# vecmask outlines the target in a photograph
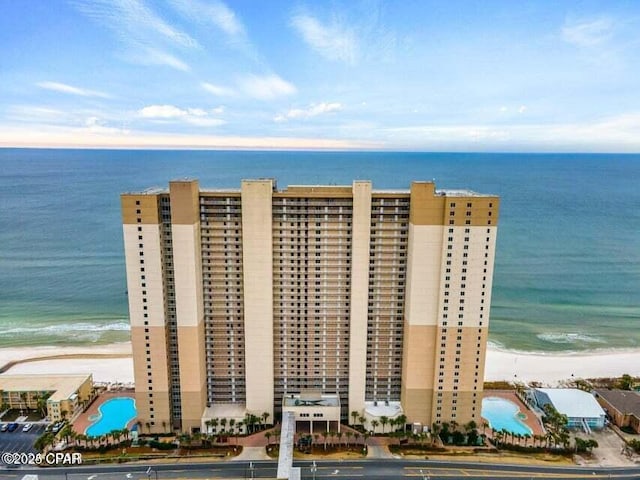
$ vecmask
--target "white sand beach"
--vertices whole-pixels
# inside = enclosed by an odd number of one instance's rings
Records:
[[[92,373],[95,382],[116,383],[129,383],[134,381],[130,341],[116,344],[81,347],[62,347],[50,346],[28,347],[0,348],[0,367],[10,362],[18,362],[3,374],[65,374]]]
[[[485,376],[485,381],[505,380],[510,381],[528,382],[537,381],[547,386],[556,386],[560,381],[581,378],[612,377],[620,376],[625,373],[635,376],[640,376],[640,349],[630,350],[593,351],[589,352],[561,353],[519,352],[501,349],[490,345],[487,352]]]
[[[490,381],[501,380],[526,382],[537,381],[548,386],[555,386],[561,381],[575,378],[612,377],[626,373],[640,377],[640,350],[627,350],[597,351],[577,353],[556,353],[518,352],[501,349],[493,345],[488,346],[485,380]],[[117,382],[126,383],[133,382],[133,370],[130,342],[90,347],[28,347],[0,349],[0,366],[12,361],[21,361],[7,370],[4,374],[29,374],[92,373],[96,382]]]

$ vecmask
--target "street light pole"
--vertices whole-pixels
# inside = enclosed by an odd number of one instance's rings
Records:
[[[313,480],[316,480],[317,465],[316,464],[315,460],[314,460],[311,467],[311,471],[313,475]]]
[[[249,478],[253,479],[254,477],[254,466],[253,462],[250,462],[249,466],[251,477]]]

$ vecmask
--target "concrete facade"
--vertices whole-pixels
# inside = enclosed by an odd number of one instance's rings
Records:
[[[400,405],[409,422],[430,426],[434,421],[479,422],[499,206],[499,198],[463,190],[437,190],[432,182],[413,182],[409,191],[374,190],[369,181],[356,181],[350,186],[291,186],[279,191],[274,180],[244,180],[238,190],[203,190],[194,179],[170,182],[170,189],[121,195],[138,411],[142,421],[159,433],[167,424],[187,432],[201,428],[204,417],[224,405],[237,405],[240,411],[259,416],[266,412],[272,421],[283,413],[283,398],[309,389],[338,397],[342,421],[352,421],[351,411],[362,415],[373,402]]]

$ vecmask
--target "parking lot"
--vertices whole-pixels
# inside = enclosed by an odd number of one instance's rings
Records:
[[[18,423],[19,427],[13,432],[6,431],[4,432],[0,432],[0,452],[23,453],[37,453],[33,446],[38,437],[44,432],[46,425],[42,424],[34,424],[30,431],[26,432],[22,431],[24,423]]]

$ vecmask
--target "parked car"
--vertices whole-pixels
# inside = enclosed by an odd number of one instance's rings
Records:
[[[0,432],[6,432],[8,429],[8,424],[4,423],[0,428]]]
[[[18,424],[16,423],[9,423],[7,429],[9,432],[13,432],[14,431],[18,428]]]
[[[23,427],[22,431],[24,432],[28,432],[33,426],[34,425],[30,423],[26,423]]]

